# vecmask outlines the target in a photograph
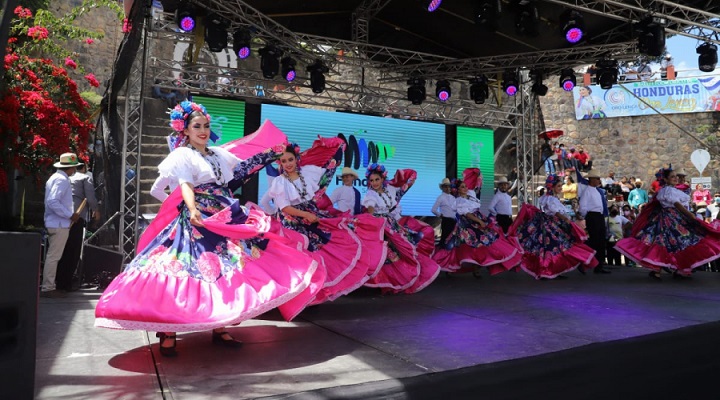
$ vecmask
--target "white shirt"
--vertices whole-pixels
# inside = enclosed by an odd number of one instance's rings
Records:
[[[468,191],[468,195],[467,198],[459,196],[456,199],[456,204],[457,214],[464,215],[469,213],[473,213],[481,209],[481,202],[475,195],[474,191]]]
[[[690,196],[672,186],[663,186],[656,195],[657,200],[660,201],[661,205],[665,208],[674,207],[675,201],[680,203],[687,208],[689,208]]]
[[[369,189],[362,201],[363,206],[368,208],[372,207],[374,209],[374,213],[379,214],[388,214],[398,220],[401,216],[401,207],[396,200],[396,196],[398,188],[391,186],[387,186],[384,193],[381,194],[374,190]]]
[[[456,213],[455,204],[455,197],[448,193],[443,193],[439,195],[436,201],[432,207],[431,211],[434,215],[449,218],[455,218]]]
[[[338,210],[343,212],[348,211],[352,214],[354,214],[355,200],[355,190],[353,186],[347,186],[343,185],[336,188],[329,196],[333,204],[338,204],[334,207]]]
[[[316,192],[320,189],[319,185],[319,181],[326,170],[316,166],[308,165],[302,167],[301,172],[303,179],[302,181],[299,177],[292,182],[283,174],[273,179],[270,188],[268,192],[276,207],[281,210],[288,206],[297,205],[312,200]],[[303,180],[306,186],[303,188]],[[305,193],[300,193],[304,189]]]
[[[498,190],[493,197],[488,207],[489,214],[494,215],[512,215],[512,200],[510,196],[505,192]]]
[[[594,187],[580,183],[578,183],[579,207],[579,212],[584,217],[589,212],[597,212],[602,213],[603,209],[602,196],[596,187]]]
[[[557,197],[552,195],[543,195],[539,200],[539,208],[545,213],[551,216],[558,214],[567,214],[567,209]]]
[[[46,228],[69,228],[71,225],[71,218],[74,213],[71,182],[66,172],[59,168],[46,182],[44,203],[45,205],[44,222]]]

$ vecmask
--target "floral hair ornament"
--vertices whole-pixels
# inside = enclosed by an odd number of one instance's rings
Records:
[[[383,186],[387,186],[387,171],[384,165],[382,164],[377,163],[373,163],[368,166],[366,170],[365,177],[369,179],[370,175],[372,174],[376,174],[380,175],[383,179]]]
[[[171,110],[170,117],[170,126],[176,132],[168,137],[168,144],[171,150],[171,151],[179,147],[184,146],[187,142],[187,137],[184,133],[184,131],[187,127],[189,122],[189,117],[193,112],[197,111],[203,114],[210,123],[211,117],[208,113],[205,107],[200,104],[185,100],[178,104]],[[210,141],[214,143],[221,138],[211,130],[210,135]]]
[[[553,195],[555,194],[551,191],[557,184],[562,182],[562,181],[557,175],[553,174],[547,176],[545,184],[546,191],[546,195]]]
[[[664,176],[668,172],[673,170],[672,166],[673,165],[669,164],[668,168],[661,168],[656,172],[655,176],[661,187],[667,185],[667,182]]]

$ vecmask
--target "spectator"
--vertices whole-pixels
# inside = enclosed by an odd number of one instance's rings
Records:
[[[552,159],[551,158],[554,154],[549,142],[549,139],[545,139],[543,143],[540,148],[540,157],[544,166],[545,174],[548,175],[555,174],[555,167]]]
[[[695,189],[692,194],[692,202],[697,203],[703,202],[707,205],[713,201],[709,190],[705,189],[702,184],[697,184]]]
[[[690,185],[686,182],[686,178],[687,174],[684,169],[681,169],[676,172],[676,174],[678,178],[678,182],[676,186],[675,184],[675,188],[679,190],[688,195],[690,195]]]
[[[674,65],[671,53],[667,53],[664,57],[660,64],[661,79],[663,80],[667,80],[668,70],[671,66],[674,70]]]
[[[617,206],[611,206],[609,209],[609,215],[606,220],[608,228],[608,235],[606,253],[607,264],[611,265],[622,266],[621,255],[614,247],[616,242],[620,240],[624,237],[623,230],[624,226],[630,223],[629,219],[619,213]]]
[[[648,63],[643,61],[638,68],[638,74],[639,78],[641,81],[645,81],[650,80],[653,74],[653,72],[651,68],[648,64]]]
[[[634,209],[639,211],[643,206],[645,204],[649,201],[649,197],[647,192],[642,188],[643,183],[640,179],[636,179],[635,184],[635,189],[631,190],[628,197],[628,202],[630,206]]]
[[[178,103],[178,99],[177,94],[174,90],[167,89],[160,87],[161,82],[160,79],[155,79],[155,83],[153,86],[153,90],[152,97],[161,99],[165,100],[169,108],[173,108]]]
[[[592,168],[592,161],[590,155],[583,150],[585,149],[581,146],[577,146],[577,152],[574,156],[577,160],[579,169],[584,172],[590,171]]]
[[[634,69],[635,67],[633,63],[631,62],[630,61],[624,69],[624,75],[625,81],[630,81],[630,82],[639,80],[638,79],[638,72]]]

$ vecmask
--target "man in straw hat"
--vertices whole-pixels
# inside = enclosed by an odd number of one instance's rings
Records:
[[[512,200],[510,196],[507,192],[510,186],[510,184],[506,177],[502,176],[495,182],[498,189],[488,207],[489,214],[495,216],[499,225],[506,234],[512,223]]]
[[[628,196],[628,203],[633,209],[639,210],[644,204],[648,203],[649,199],[647,191],[642,188],[643,184],[642,180],[636,179],[634,183],[635,189],[631,190]]]
[[[440,246],[444,246],[447,238],[455,227],[456,208],[455,203],[455,198],[451,193],[451,182],[449,178],[444,178],[439,185],[442,192],[432,207],[431,212],[435,215],[441,218],[441,229]]]
[[[678,184],[674,187],[677,189],[688,195],[690,195],[691,189],[690,185],[687,183],[686,178],[687,174],[683,168],[682,168],[678,170],[677,169],[676,174],[678,178]]]
[[[358,179],[358,174],[352,169],[348,167],[343,167],[340,175],[338,176],[342,179],[343,185],[336,188],[329,196],[336,209],[343,212],[348,211],[353,214],[359,214],[361,211],[361,198],[360,193],[353,185],[354,181]]]
[[[60,156],[59,161],[53,165],[57,170],[46,182],[44,203],[45,207],[44,219],[45,227],[48,233],[48,246],[43,271],[43,275],[40,296],[52,298],[64,297],[66,293],[56,290],[56,276],[58,263],[62,256],[71,226],[80,217],[73,209],[72,189],[69,177],[75,173],[76,167],[82,164],[74,153],[65,153]]]
[[[599,174],[591,169],[584,178],[579,171],[576,171],[579,201],[579,212],[585,220],[588,233],[587,245],[596,251],[595,256],[599,264],[594,270],[595,273],[603,273],[607,274],[611,272],[602,266],[605,262],[607,229],[606,228],[605,219],[608,215],[607,198],[605,191],[601,187],[601,178]],[[580,272],[585,272],[581,268]]]

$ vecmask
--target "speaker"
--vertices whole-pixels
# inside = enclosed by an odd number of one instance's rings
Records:
[[[2,259],[0,266],[0,275],[5,282],[0,291],[0,386],[3,392],[3,398],[14,399],[30,399],[34,398],[37,315],[42,237],[40,233],[0,232],[0,252]]]
[[[107,287],[114,277],[115,277],[122,271],[123,258],[123,254],[117,251],[92,245],[86,244],[83,249],[83,257],[82,261],[83,269],[83,283],[90,283],[97,284],[101,290]]]

